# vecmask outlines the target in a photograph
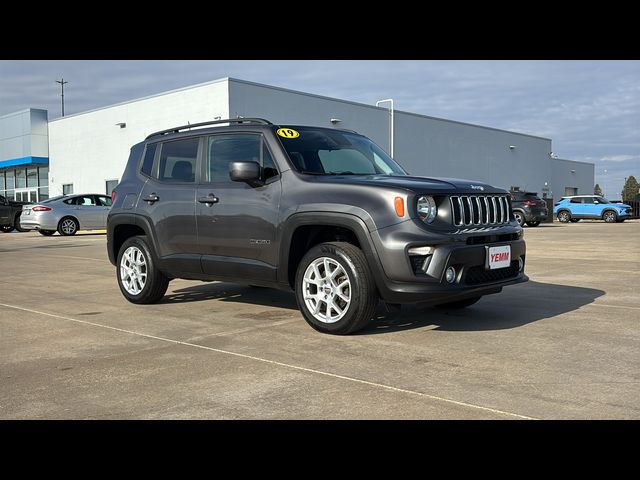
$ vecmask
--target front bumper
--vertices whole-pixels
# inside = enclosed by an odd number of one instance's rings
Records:
[[[483,231],[447,233],[427,232],[418,228],[411,221],[399,224],[372,232],[372,238],[381,270],[376,274],[379,293],[384,300],[390,303],[444,303],[481,295],[499,292],[504,286],[525,282],[529,279],[524,273],[524,266],[526,258],[526,243],[517,235],[521,228],[514,225],[508,225]],[[485,268],[487,256],[486,246],[499,246],[511,245],[511,265],[503,269],[489,270]],[[433,252],[425,270],[416,272],[408,252],[409,248],[426,245],[433,246]],[[454,283],[448,283],[445,279],[445,270],[451,266],[457,271]],[[518,259],[522,260],[523,270],[519,270]]]

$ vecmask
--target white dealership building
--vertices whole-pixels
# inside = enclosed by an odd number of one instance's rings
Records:
[[[559,198],[564,195],[593,193],[594,164],[554,158],[551,139],[391,109],[391,101],[375,106],[230,78],[218,80],[153,95],[48,121],[48,149],[41,143],[46,112],[33,109],[0,117],[0,194],[13,198],[20,192],[20,198],[51,196],[67,193],[109,193],[121,177],[128,158],[130,147],[155,131],[217,119],[244,117],[262,117],[276,124],[309,125],[351,129],[368,136],[388,152],[411,174],[427,176],[456,177],[482,181],[507,189],[534,191],[547,198]],[[47,186],[46,195],[39,184],[16,184],[16,178],[30,178],[28,169],[39,168],[45,173],[48,166],[48,178],[39,181]]]

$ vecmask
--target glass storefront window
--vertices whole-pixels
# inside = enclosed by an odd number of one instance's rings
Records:
[[[16,188],[26,188],[26,170],[24,169],[16,169],[15,174]]]
[[[14,170],[10,170],[6,171],[6,188],[7,190],[11,190],[15,188],[15,177]]]
[[[38,177],[37,168],[35,167],[33,168],[28,168],[27,171],[27,187],[37,187],[38,185]]]
[[[39,167],[38,170],[39,187],[44,187],[48,186],[48,176],[49,168],[47,167]]]
[[[6,187],[5,186],[5,172],[0,172],[0,191],[4,191]]]
[[[48,191],[49,191],[48,187],[42,187],[40,188],[39,189],[39,197],[38,201],[40,202],[41,201],[49,198],[49,196]]]

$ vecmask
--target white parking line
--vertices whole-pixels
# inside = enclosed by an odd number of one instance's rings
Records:
[[[129,334],[175,344],[182,345],[247,359],[300,371],[317,374],[329,377],[366,385],[377,388],[421,397],[469,408],[486,411],[496,414],[522,419],[535,420],[535,418],[492,408],[468,403],[397,387],[324,371],[290,364],[285,363],[254,356],[177,340],[142,333],[101,324],[25,308],[7,304],[0,303],[0,306],[27,312],[65,320]]]
[[[593,305],[594,306],[609,308],[618,308],[636,310],[640,310],[640,307],[633,306],[615,305],[609,304],[595,303],[591,303],[586,305],[587,306]]]

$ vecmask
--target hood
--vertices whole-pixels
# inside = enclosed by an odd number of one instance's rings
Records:
[[[305,175],[306,179],[319,183],[324,183],[354,185],[370,186],[386,188],[396,188],[408,190],[418,194],[445,194],[449,193],[484,194],[490,193],[499,194],[509,193],[504,190],[489,185],[481,181],[450,178],[435,178],[415,176],[358,175],[321,175],[315,176]]]
[[[620,208],[633,208],[629,205],[624,203],[615,203],[614,206]]]

